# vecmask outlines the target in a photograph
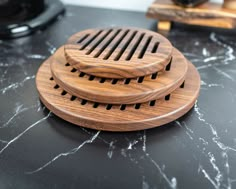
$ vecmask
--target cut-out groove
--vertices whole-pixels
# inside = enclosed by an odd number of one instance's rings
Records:
[[[54,89],[58,89],[59,87],[59,85],[57,83],[54,87]]]
[[[156,42],[154,45],[152,50],[151,53],[156,53],[159,45],[159,42]]]
[[[135,109],[140,109],[141,105],[141,103],[137,103],[139,104],[135,104]]]
[[[85,105],[87,102],[87,100],[83,99],[82,98],[81,105]]]
[[[142,83],[144,79],[144,76],[138,78],[138,83]]]
[[[72,95],[70,99],[72,101],[74,101],[76,98],[77,97]]]
[[[84,72],[80,72],[79,77],[84,77],[85,75],[85,73]]]
[[[170,71],[171,67],[172,60],[172,56],[171,59],[167,66],[166,65],[166,69],[164,70],[169,71]]]
[[[66,95],[67,93],[64,89],[61,93],[62,96]]]
[[[181,84],[180,88],[184,88],[185,82],[185,81]]]
[[[154,73],[151,75],[151,79],[156,79],[158,75],[158,72],[157,72],[155,73]]]
[[[103,30],[98,31],[89,41],[88,41],[79,49],[82,50],[83,50],[94,40],[101,34]]]
[[[119,30],[114,33],[116,34],[113,34],[113,35],[106,43],[98,52],[98,53],[93,57],[98,58],[107,47],[114,39],[120,32],[121,30],[120,28]]]
[[[145,98],[141,97],[145,103],[139,102],[132,102],[135,101],[130,98],[130,101],[116,102],[112,99],[111,99],[106,102],[102,102],[95,96],[91,98],[87,95],[82,95],[70,89],[61,82],[59,82],[60,77],[54,77],[55,80],[60,83],[60,88],[56,90],[57,89],[52,88],[56,85],[55,81],[51,81],[49,79],[52,75],[57,76],[55,70],[50,68],[55,68],[51,63],[55,62],[56,67],[59,61],[51,61],[50,59],[43,63],[38,72],[36,78],[37,88],[41,99],[48,108],[58,116],[79,126],[83,126],[99,130],[118,131],[126,131],[146,129],[164,124],[175,120],[186,113],[194,104],[200,89],[200,78],[196,68],[185,60],[188,65],[189,66],[184,69],[180,65],[181,60],[179,57],[177,65],[173,61],[172,64],[171,72],[174,71],[174,66],[181,68],[180,70],[186,70],[186,81],[184,89],[176,88],[177,84],[176,85],[174,91],[168,90],[158,97],[154,95],[150,95],[150,101]],[[80,81],[77,80],[86,81],[85,85],[81,84],[83,88],[90,83],[88,80],[89,74],[84,78],[78,78],[79,72],[73,73],[70,72],[71,68],[67,69],[64,65],[66,61],[59,66],[67,72],[66,76],[70,74],[79,85]],[[133,85],[137,87],[137,91],[143,93],[142,89],[135,79],[131,79],[132,86],[128,85],[124,87],[127,92]],[[110,84],[111,79],[106,79],[110,81],[100,86],[105,89],[116,87]],[[153,98],[158,99],[154,107],[149,106],[149,103]],[[105,109],[108,103],[114,103],[110,111]],[[85,106],[80,104],[83,98],[89,100]],[[169,101],[165,101],[164,96],[171,93],[171,97]],[[127,104],[125,111],[121,111],[120,108],[121,104]],[[66,96],[60,96],[63,89],[68,90]],[[95,101],[100,103],[97,109],[92,108]],[[142,103],[140,109],[135,109],[135,103]],[[74,101],[70,101],[72,93],[78,98]],[[94,83],[96,89],[96,82],[99,86],[99,81],[102,77],[98,77]],[[151,80],[150,76],[153,72],[147,76],[147,81],[156,82]],[[184,82],[184,77],[183,77],[178,84],[179,87]],[[118,98],[126,98],[120,94],[120,89],[117,95]],[[68,80],[68,86],[73,84]],[[119,82],[125,82],[122,78]],[[61,54],[64,56],[62,47]],[[117,89],[121,86],[117,85]],[[95,93],[96,96],[99,93]]]
[[[104,83],[106,80],[106,78],[101,78],[99,82],[102,83]]]
[[[107,53],[103,59],[105,60],[109,59],[109,58],[119,45],[125,37],[129,32],[129,30],[126,30],[126,31],[120,38],[116,43],[116,44],[112,46],[111,50]]]
[[[112,29],[108,30],[103,36],[104,37],[102,37],[93,45],[91,49],[86,52],[86,56],[87,55],[91,54],[96,47],[112,32]]]
[[[118,81],[118,79],[113,79],[112,82],[113,85],[117,83]]]
[[[137,57],[140,59],[142,59],[151,41],[152,37],[151,35],[150,37],[147,38],[149,39],[147,39],[145,44],[140,52],[139,56]]]
[[[132,35],[122,48],[118,55],[115,57],[114,61],[118,61],[121,57],[125,51],[126,49],[134,38],[137,33],[137,31],[134,31]]]
[[[96,101],[93,105],[93,108],[97,108],[99,105],[98,101],[97,103]]]
[[[71,72],[76,72],[78,70],[76,68],[72,68]]]
[[[126,104],[122,104],[120,107],[120,110],[125,110],[126,108]]]
[[[112,108],[112,104],[108,104],[106,107],[107,110],[110,110]]]
[[[84,41],[90,34],[86,34],[86,35],[82,37],[79,41],[77,41],[78,44]]]
[[[168,101],[170,100],[170,94],[169,94],[165,96],[165,100]]]
[[[150,101],[149,105],[151,106],[155,106],[156,100],[151,100],[153,101]]]
[[[129,78],[125,79],[125,80],[124,84],[128,85],[130,83],[131,79]]]
[[[131,59],[136,50],[141,42],[145,34],[143,32],[138,39],[135,44],[130,51],[127,57],[126,58],[127,61]]]
[[[66,61],[70,63],[70,67],[68,69],[72,67],[77,68],[78,72],[82,71],[89,75],[95,75],[98,82],[100,78],[110,78],[109,82],[114,78],[118,79],[133,78],[137,78],[141,76],[147,75],[148,77],[155,72],[160,71],[164,71],[172,55],[173,47],[168,39],[155,32],[144,29],[124,27],[109,27],[107,28],[97,28],[85,30],[72,35],[64,46],[64,51],[63,53]],[[77,45],[77,41],[87,34],[91,34],[82,42]]]
[[[95,78],[95,76],[91,75],[89,77],[89,81],[93,81]]]

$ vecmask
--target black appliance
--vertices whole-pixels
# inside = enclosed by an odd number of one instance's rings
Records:
[[[11,38],[18,37],[30,34],[33,32],[46,26],[52,21],[60,14],[64,12],[64,5],[58,0],[0,0],[0,38]]]

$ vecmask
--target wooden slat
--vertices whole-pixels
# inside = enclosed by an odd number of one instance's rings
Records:
[[[89,46],[95,42],[91,41],[101,29],[89,30],[80,32],[74,35],[70,38],[65,46],[65,54],[67,61],[71,63],[74,67],[85,73],[101,77],[112,78],[133,78],[143,76],[154,73],[163,69],[167,65],[170,60],[172,51],[172,46],[170,42],[165,38],[157,33],[142,29],[130,28],[111,28],[112,30],[108,37],[101,41],[96,48],[91,54],[86,54],[88,48],[92,48]],[[152,37],[152,40],[148,46],[153,46],[156,42],[160,43],[154,57],[152,53],[148,52],[149,48],[147,46],[147,50],[142,58],[138,58],[138,57],[147,37]],[[86,50],[81,49],[81,45],[76,42],[85,34],[89,34],[89,37],[83,43],[87,44],[88,42],[92,43],[86,47]],[[120,42],[119,36],[127,30],[130,30]],[[114,47],[116,47],[113,52],[109,58],[105,59],[104,58],[108,52],[113,50]],[[93,40],[99,41],[99,37],[104,36],[100,34]],[[103,52],[97,56],[96,55],[100,48]],[[129,54],[133,54],[131,58],[127,60],[127,56],[129,56]],[[118,31],[117,36],[112,35]],[[143,40],[141,39],[143,35]],[[116,46],[117,42],[119,44]]]
[[[188,64],[186,59],[180,52],[175,49],[172,55],[173,57],[170,71],[163,71],[159,73],[156,79],[152,79],[151,75],[145,76],[143,80],[139,78],[132,79],[129,84],[125,84],[123,79],[120,83],[118,79],[108,80],[104,83],[100,83],[101,78],[85,74],[82,78],[80,71],[71,72],[72,68],[71,66],[65,66],[67,62],[64,56],[63,52],[64,47],[61,47],[54,55],[52,58],[51,68],[52,74],[55,80],[60,86],[73,95],[81,98],[102,103],[121,104],[131,104],[144,102],[153,100],[169,94],[183,83],[187,72]]]
[[[190,62],[187,75],[185,82],[184,88],[179,88],[172,92],[168,101],[164,97],[155,101],[155,106],[150,106],[150,102],[144,103],[139,106],[135,105],[126,105],[125,110],[120,110],[122,105],[114,105],[110,106],[107,104],[100,104],[94,109],[94,102],[87,102],[83,105],[81,105],[82,99],[78,98],[74,98],[71,100],[72,95],[68,93],[62,95],[63,90],[60,86],[58,89],[53,89],[56,84],[54,80],[50,80],[51,76],[50,67],[50,59],[48,59],[40,68],[37,74],[36,80],[37,88],[39,92],[41,100],[45,104],[47,108],[60,117],[72,123],[82,126],[94,129],[112,131],[131,131],[145,129],[163,125],[176,119],[185,114],[194,104],[199,92],[200,86],[200,78],[198,72]]]

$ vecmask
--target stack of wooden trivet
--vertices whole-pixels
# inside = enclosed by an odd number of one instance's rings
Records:
[[[55,54],[45,61],[39,69],[37,74],[36,81],[41,100],[45,104],[47,108],[60,117],[68,121],[78,125],[99,130],[116,131],[130,131],[150,128],[162,125],[177,119],[191,109],[195,102],[199,92],[200,86],[200,78],[198,73],[194,66],[176,49],[171,44],[167,39],[157,33],[142,29],[132,28],[107,28],[103,29],[91,29],[80,32],[72,36],[65,45],[58,49]]]

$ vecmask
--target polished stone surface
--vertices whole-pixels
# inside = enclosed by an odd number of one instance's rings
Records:
[[[168,39],[190,60],[194,63],[200,73],[202,81],[200,96],[195,106],[188,114],[174,122],[161,127],[144,131],[125,133],[113,133],[96,131],[82,128],[66,122],[51,113],[40,103],[35,84],[35,75],[41,63],[48,57],[74,33],[81,30],[89,28],[111,26],[132,26],[150,29],[155,31],[156,21],[145,19],[145,14],[141,13],[68,6],[66,15],[46,29],[31,36],[12,40],[0,40],[0,188],[32,188],[36,189],[47,188],[123,188],[127,189],[180,188],[216,188],[236,188],[236,70],[236,49],[235,30],[226,30],[187,26],[176,24],[170,33]]]

